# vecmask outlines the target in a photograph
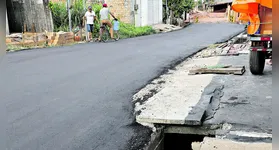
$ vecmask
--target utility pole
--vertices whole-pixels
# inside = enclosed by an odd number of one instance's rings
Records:
[[[166,23],[167,25],[167,21],[169,17],[168,12],[168,0],[166,0],[166,17],[167,15],[166,19]]]
[[[71,17],[71,10],[70,12],[71,8],[70,10],[71,2],[71,0],[67,0],[67,8],[68,12],[69,26],[69,31],[72,32],[72,28]]]
[[[84,21],[85,29],[86,41],[88,41],[89,40],[87,28],[87,24],[85,20],[82,21]],[[86,7],[86,0],[83,0],[83,7],[85,11],[87,10]]]

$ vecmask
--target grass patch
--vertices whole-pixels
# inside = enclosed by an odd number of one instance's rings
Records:
[[[27,49],[33,48],[30,46],[20,46],[7,44],[7,51],[15,51]]]
[[[213,49],[213,48],[217,48],[220,44],[212,44],[208,46],[208,48]]]
[[[129,38],[134,37],[147,35],[154,34],[157,32],[150,26],[136,27],[135,26],[130,24],[126,24],[122,22],[120,24],[120,31],[119,31],[121,39],[122,38]]]

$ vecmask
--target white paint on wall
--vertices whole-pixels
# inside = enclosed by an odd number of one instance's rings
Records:
[[[157,24],[162,23],[163,15],[162,0],[136,0],[136,4],[138,5],[138,9],[135,13],[135,26],[143,26]]]
[[[138,7],[137,11],[136,9],[134,13],[135,17],[135,26],[137,27],[141,26],[141,12],[140,5],[141,7],[140,3],[141,5],[141,0],[135,0],[135,5],[139,6]]]
[[[6,35],[7,35],[11,34],[9,32],[9,25],[8,21],[7,10],[6,12]]]
[[[37,4],[43,4],[43,0],[37,0]]]
[[[159,18],[158,23],[162,23],[163,21],[163,4],[162,0],[159,0]]]

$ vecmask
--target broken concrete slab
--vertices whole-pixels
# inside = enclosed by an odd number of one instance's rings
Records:
[[[200,100],[205,87],[209,84],[214,75],[189,76],[188,71],[192,68],[196,66],[209,65],[215,65],[218,63],[219,57],[209,57],[211,58],[194,59],[184,62],[176,68],[176,70],[171,74],[167,76],[164,76],[164,84],[160,91],[154,95],[141,105],[138,101],[135,109],[138,114],[136,117],[137,122],[142,123],[148,123],[171,124],[185,124],[185,119],[189,113]],[[150,89],[149,88],[146,94],[149,94]],[[198,118],[202,115],[197,114]]]
[[[188,125],[194,125],[198,126],[202,125],[203,117],[205,114],[208,107],[212,101],[212,98],[217,95],[220,90],[221,92],[224,87],[224,86],[220,85],[222,86],[218,86],[212,89],[206,88],[202,96],[197,105],[193,107],[193,108],[189,113],[185,119],[185,124]]]
[[[272,143],[250,143],[238,142],[225,139],[221,139],[205,137],[203,141],[200,145],[200,149],[197,148],[199,148],[199,144],[195,143],[194,145],[196,149],[197,150],[234,150],[272,150]]]

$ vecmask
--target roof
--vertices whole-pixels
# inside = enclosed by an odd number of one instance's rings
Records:
[[[213,4],[211,5],[218,5],[223,4],[232,3],[234,1],[232,0],[215,0]]]

